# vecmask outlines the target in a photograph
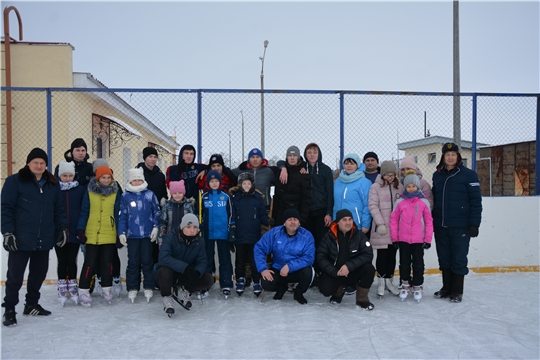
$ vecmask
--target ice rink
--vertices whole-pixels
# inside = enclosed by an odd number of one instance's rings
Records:
[[[25,288],[21,289],[17,314],[18,326],[1,328],[1,359],[406,359],[540,359],[539,332],[539,273],[498,273],[494,274],[471,274],[466,277],[463,302],[459,304],[434,298],[432,294],[441,287],[441,275],[426,275],[424,298],[419,304],[410,297],[405,302],[387,292],[382,299],[377,299],[375,283],[371,288],[370,299],[376,305],[373,311],[362,310],[355,305],[355,295],[346,295],[341,305],[333,305],[313,287],[306,293],[307,305],[299,305],[288,292],[281,301],[272,300],[273,293],[267,293],[263,301],[253,295],[251,286],[240,298],[234,293],[226,301],[215,284],[204,303],[194,298],[191,312],[176,306],[176,314],[170,319],[163,313],[161,296],[157,292],[148,304],[141,292],[135,304],[129,303],[125,289],[111,306],[95,295],[92,308],[84,308],[68,301],[63,309],[57,300],[55,285],[42,287],[41,305],[53,313],[47,317],[22,316]]]

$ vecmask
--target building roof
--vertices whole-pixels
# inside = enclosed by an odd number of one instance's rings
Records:
[[[69,43],[61,42],[45,42],[25,41],[18,41],[15,39],[11,38],[11,40],[10,44],[13,45],[15,44],[20,45],[44,45],[65,46],[69,46],[74,50],[75,50],[74,46]],[[4,36],[1,36],[1,43],[5,43],[5,39]]]
[[[415,140],[406,142],[398,143],[398,150],[404,150],[416,147],[431,145],[436,145],[441,144],[441,145],[449,142],[453,142],[453,139],[451,138],[440,136],[431,136]],[[472,142],[463,140],[461,142],[461,148],[472,149]],[[484,146],[488,146],[490,144],[478,143],[477,141],[477,148]]]

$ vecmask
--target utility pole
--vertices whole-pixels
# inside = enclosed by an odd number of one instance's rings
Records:
[[[460,93],[460,67],[459,44],[459,0],[454,0],[453,3],[453,90],[454,94],[453,99],[453,142],[458,145],[458,146],[461,151],[461,133],[460,110],[460,95],[454,95]]]

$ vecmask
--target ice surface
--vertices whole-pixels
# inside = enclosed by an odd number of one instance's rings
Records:
[[[170,320],[163,311],[161,298],[157,292],[148,304],[140,292],[135,304],[129,301],[125,290],[109,305],[95,294],[92,308],[84,308],[68,301],[63,309],[56,299],[56,286],[43,286],[40,303],[53,314],[47,317],[22,316],[25,287],[20,292],[21,301],[16,310],[18,326],[1,328],[2,359],[255,359],[381,359],[414,358],[445,359],[536,359],[540,358],[539,335],[539,273],[498,273],[494,274],[471,274],[466,276],[463,302],[459,304],[434,298],[432,293],[440,288],[441,275],[427,275],[425,279],[423,300],[418,304],[411,296],[404,302],[387,292],[382,300],[376,297],[376,282],[372,287],[369,295],[376,308],[372,311],[361,310],[355,304],[355,295],[346,295],[341,305],[333,305],[313,287],[306,293],[307,305],[299,305],[288,292],[281,301],[272,300],[273,293],[267,293],[263,302],[254,296],[250,286],[240,298],[234,292],[226,301],[215,284],[204,304],[192,297],[193,306],[190,312],[176,305],[176,313]]]

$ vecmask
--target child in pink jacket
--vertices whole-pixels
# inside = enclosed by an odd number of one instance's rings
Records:
[[[406,299],[412,286],[414,294],[414,299],[420,301],[423,294],[424,249],[430,249],[433,233],[433,220],[431,215],[429,203],[424,197],[423,193],[420,189],[420,180],[414,171],[410,170],[405,173],[404,183],[405,189],[401,198],[396,203],[395,209],[392,213],[390,219],[390,226],[391,238],[394,245],[399,248],[400,260],[399,270],[400,270],[401,287],[399,295],[402,301]],[[411,282],[411,264],[412,262],[413,276]]]

